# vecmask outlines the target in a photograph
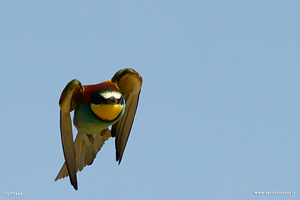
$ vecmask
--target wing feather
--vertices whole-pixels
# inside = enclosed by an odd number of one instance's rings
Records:
[[[60,109],[60,121],[61,137],[64,154],[67,170],[70,175],[70,181],[76,191],[78,189],[76,173],[76,169],[75,150],[73,142],[72,125],[70,114],[70,112],[80,105],[80,101],[81,103],[83,98],[84,88],[78,80],[71,80],[67,85],[63,91],[59,101]]]
[[[124,69],[117,72],[112,79],[118,86],[125,100],[126,104],[125,112],[123,116],[120,121],[113,125],[112,128],[111,134],[116,137],[115,143],[116,151],[116,160],[120,165],[124,152],[134,120],[138,104],[142,83],[142,78],[137,72],[132,69]]]
[[[111,133],[109,129],[107,129],[95,134],[96,135],[92,138],[94,139],[91,144],[91,142],[89,142],[89,138],[83,133],[79,133],[76,138],[74,144],[76,151],[76,156],[75,154],[76,160],[76,166],[75,173],[79,171],[82,171],[85,166],[90,165],[92,164],[97,154],[100,150],[104,144],[106,140],[107,140],[111,137]],[[66,162],[65,162],[57,176],[55,180],[68,176],[69,174],[67,167]]]

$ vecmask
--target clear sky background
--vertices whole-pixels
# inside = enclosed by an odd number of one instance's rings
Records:
[[[91,199],[150,200],[249,199],[299,199],[300,189],[300,14],[300,1],[125,1],[14,1],[2,0],[0,4],[0,97],[0,149],[0,199],[27,199],[31,200],[50,199]],[[75,78],[86,84],[95,84],[109,79],[121,68],[133,68],[140,73],[144,80],[137,114],[121,165],[115,162],[114,139],[110,139],[98,154],[93,164],[77,174],[79,190],[75,191],[67,178],[55,182],[54,180],[64,161],[59,128],[59,111],[58,100],[63,89],[69,81]],[[254,195],[254,192],[267,192],[296,191],[295,195],[284,196],[280,195]],[[5,197],[5,192],[22,192],[23,197]]]

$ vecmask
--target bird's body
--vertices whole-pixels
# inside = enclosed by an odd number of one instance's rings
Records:
[[[82,86],[78,80],[73,80],[67,85],[62,93],[60,100],[61,114],[61,135],[65,158],[66,161],[57,176],[55,180],[65,177],[69,175],[71,183],[77,191],[77,183],[76,172],[83,169],[87,165],[91,165],[95,159],[96,155],[103,145],[105,141],[112,136],[116,138],[116,151],[117,161],[121,161],[131,128],[137,107],[140,90],[142,83],[142,79],[138,73],[131,69],[124,69],[117,72],[112,79],[99,84]],[[74,109],[74,117],[73,122],[78,132],[75,142],[73,143],[72,131],[70,113]],[[112,132],[107,128],[112,125]],[[129,106],[126,110],[126,103]],[[125,115],[127,117],[121,118]]]
[[[91,110],[89,105],[87,104],[80,106],[79,108],[75,110],[74,115],[74,119],[73,119],[75,127],[76,127],[79,133],[83,133],[88,134],[94,136],[94,134],[103,130],[107,128],[114,123],[112,122],[105,122],[98,119],[94,115]]]
[[[106,106],[106,108],[102,108],[102,113],[104,116],[111,115],[115,115],[114,119],[110,120],[108,120],[101,118],[97,117],[97,115],[93,113],[90,106],[91,102],[91,97],[93,93],[93,91],[98,90],[96,89],[102,86],[104,87],[104,88],[111,85],[114,86],[110,81],[107,81],[101,84],[84,86],[83,86],[87,95],[85,96],[84,101],[82,105],[75,109],[74,116],[74,124],[78,131],[78,132],[82,132],[88,134],[93,135],[107,128],[111,125],[115,123],[120,120],[124,113],[125,109],[125,102],[123,103],[123,107],[121,110],[115,109],[116,105],[103,105],[101,106]]]

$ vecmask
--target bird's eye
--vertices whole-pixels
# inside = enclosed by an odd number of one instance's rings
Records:
[[[121,96],[122,97],[118,99],[118,103],[123,104],[123,97]]]

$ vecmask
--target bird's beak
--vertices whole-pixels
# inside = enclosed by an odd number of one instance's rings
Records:
[[[112,96],[112,98],[111,96],[108,100],[107,98],[107,104],[117,104],[118,102],[116,98]]]

